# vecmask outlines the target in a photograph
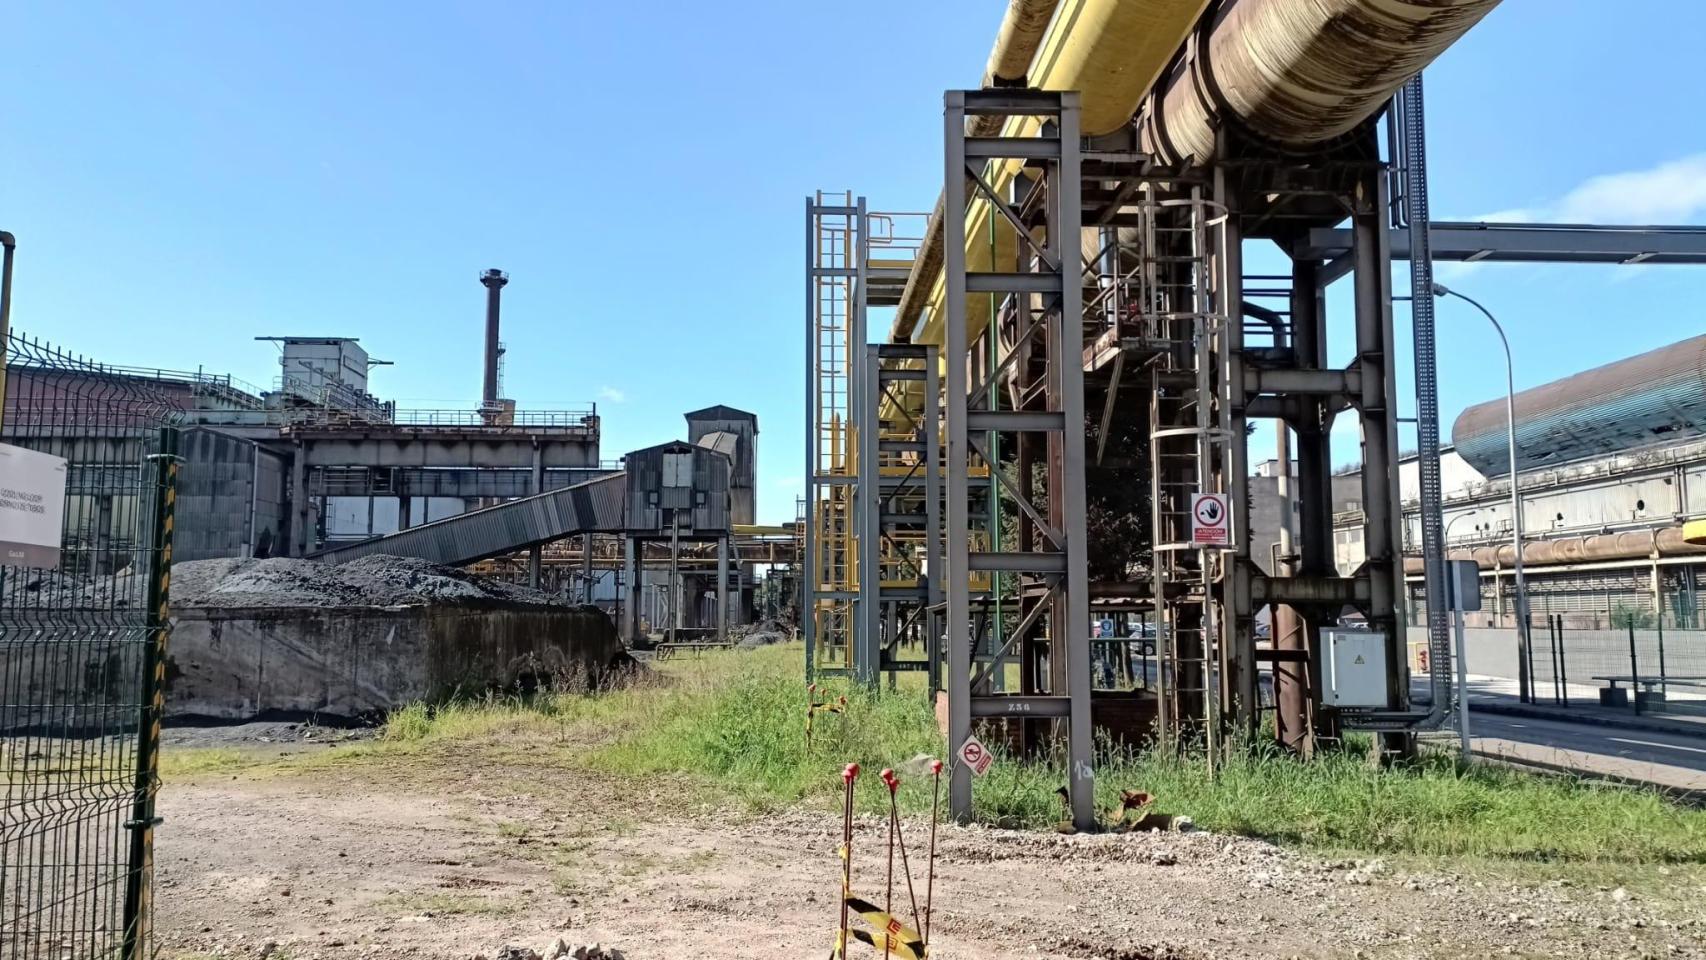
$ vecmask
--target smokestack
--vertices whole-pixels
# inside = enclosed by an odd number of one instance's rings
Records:
[[[508,282],[507,274],[493,267],[480,274],[480,282],[487,288],[483,393],[482,398],[482,410],[494,409],[498,398],[498,373],[501,350],[499,343],[501,290]]]

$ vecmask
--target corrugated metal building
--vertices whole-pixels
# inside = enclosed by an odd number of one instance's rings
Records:
[[[631,534],[664,537],[670,534],[672,517],[679,518],[682,536],[727,536],[731,526],[730,487],[731,460],[726,454],[688,442],[674,441],[632,452],[626,455],[626,526]]]
[[[756,414],[719,404],[686,414],[689,442],[718,449],[730,455],[732,467],[729,483],[732,524],[756,524],[756,436],[758,431]]]
[[[1521,392],[1515,395],[1517,470],[1526,471],[1706,436],[1706,334],[1652,351],[1604,365]],[[1504,476],[1508,471],[1506,399],[1501,396],[1465,409],[1453,426],[1453,442],[1460,455],[1486,476]]]

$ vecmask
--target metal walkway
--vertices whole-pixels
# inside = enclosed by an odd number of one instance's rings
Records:
[[[364,556],[380,554],[419,558],[446,565],[459,565],[514,552],[571,535],[596,532],[615,533],[624,530],[625,472],[511,501],[352,544],[335,547],[309,555],[313,559],[339,564]]]

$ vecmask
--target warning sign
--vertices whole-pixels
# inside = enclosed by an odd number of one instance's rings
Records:
[[[1204,546],[1212,545],[1226,546],[1231,544],[1229,528],[1230,511],[1226,494],[1194,494],[1191,502],[1192,544]]]
[[[985,745],[974,736],[967,737],[957,752],[958,758],[971,769],[973,773],[980,776],[987,772],[993,762],[993,756]]]

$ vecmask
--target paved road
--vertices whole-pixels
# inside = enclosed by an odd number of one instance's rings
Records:
[[[1706,738],[1558,721],[1506,716],[1471,710],[1472,748],[1483,754],[1604,775],[1646,781],[1677,789],[1706,791]]]

